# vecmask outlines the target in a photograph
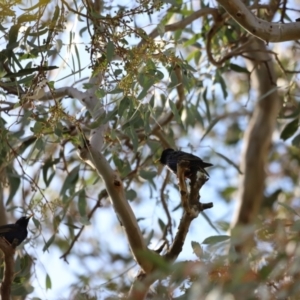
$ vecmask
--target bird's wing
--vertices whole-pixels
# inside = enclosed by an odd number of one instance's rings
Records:
[[[3,225],[5,226],[0,226],[0,235],[6,233],[11,232],[16,230],[17,229],[9,225]]]
[[[194,155],[189,153],[186,153],[182,151],[178,151],[178,159],[181,160],[195,161],[202,162],[202,159],[197,156]]]

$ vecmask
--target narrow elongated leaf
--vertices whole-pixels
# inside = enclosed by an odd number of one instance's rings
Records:
[[[214,224],[204,211],[201,213],[201,217],[202,215],[203,217],[207,222],[218,234],[220,233],[216,226]]]
[[[203,251],[201,246],[200,243],[193,241],[191,241],[191,245],[193,249],[195,255],[196,255],[200,260],[203,254]]]
[[[47,273],[45,283],[46,287],[46,291],[47,290],[52,288],[52,285],[51,280],[49,275]]]
[[[226,235],[219,235],[217,236],[211,236],[205,239],[202,243],[202,244],[206,244],[210,245],[215,244],[217,243],[226,241],[230,239],[230,236]]]
[[[86,209],[87,205],[86,200],[86,194],[84,189],[83,189],[79,192],[78,205],[78,210],[81,216],[84,217],[86,216]]]
[[[295,133],[298,129],[299,125],[299,119],[297,118],[295,119],[286,125],[282,132],[280,136],[281,139],[286,140],[295,134]]]
[[[158,218],[158,223],[162,232],[163,232],[166,226],[166,224],[161,220],[163,219]]]
[[[114,48],[115,50],[114,43],[111,41],[109,41],[107,45],[106,54],[107,61],[109,62],[113,59],[114,55]]]
[[[286,209],[293,214],[294,214],[300,217],[300,216],[295,209],[294,209],[288,205],[282,202],[277,202],[277,203]]]
[[[178,112],[176,105],[170,100],[169,99],[169,104],[172,112],[176,120],[179,124],[181,123],[181,119]]]
[[[231,165],[236,168],[239,173],[240,174],[242,175],[243,174],[239,167],[231,160],[227,157],[222,154],[215,151],[216,154],[222,158]]]
[[[211,130],[220,120],[219,118],[215,118],[215,119],[211,121],[209,125],[206,129],[206,130],[200,140],[201,142],[205,137]]]
[[[73,189],[74,187],[76,182],[77,182],[79,174],[78,175],[80,166],[79,165],[74,168],[73,168],[69,174],[66,178],[63,185],[61,190],[60,193],[61,196],[66,196],[66,191],[72,187]]]
[[[300,134],[299,134],[295,136],[292,141],[292,145],[296,147],[300,148]]]
[[[54,242],[55,238],[55,234],[53,234],[50,239],[46,242],[43,248],[43,252],[47,251],[51,244]]]
[[[7,178],[9,182],[9,187],[10,191],[9,196],[6,202],[6,206],[7,205],[11,202],[15,195],[18,190],[19,187],[21,182],[19,175],[12,170],[15,173],[10,173],[6,175],[8,175]]]
[[[244,67],[242,67],[238,65],[231,63],[229,66],[231,70],[238,72],[245,73],[249,74],[249,71]]]

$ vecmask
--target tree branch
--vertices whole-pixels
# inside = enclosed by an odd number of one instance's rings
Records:
[[[126,199],[125,193],[122,181],[118,174],[114,172],[104,156],[96,149],[91,145],[90,147],[81,149],[80,157],[97,170],[98,174],[103,178],[109,196],[119,220],[126,233],[129,244],[134,257],[143,270],[147,273],[153,270],[153,264],[145,259],[145,253],[150,251],[147,247],[131,207]]]
[[[180,221],[174,241],[169,250],[164,256],[165,259],[170,260],[175,260],[181,252],[191,223],[193,219],[197,218],[200,212],[206,209],[213,207],[213,203],[201,203],[199,194],[200,190],[205,183],[208,179],[203,173],[199,172],[192,174],[190,184],[190,193],[188,193],[186,186],[184,174],[189,167],[190,162],[182,161],[177,164],[177,174],[179,181],[179,185],[182,205],[184,209],[184,212],[181,220]]]
[[[11,245],[1,237],[0,238],[0,249],[4,254],[5,266],[4,279],[1,285],[1,299],[4,300],[9,300],[11,299],[10,294],[11,296],[11,287],[14,277],[14,257],[15,249],[13,245]]]
[[[300,39],[300,23],[298,22],[285,24],[279,23],[275,23],[266,21],[255,16],[244,3],[240,0],[216,0],[231,16],[236,22],[251,34],[266,42],[275,42],[273,43],[288,41],[296,40]]]
[[[272,61],[270,56],[266,51],[266,47],[263,42],[253,38],[249,48],[249,54],[251,67],[255,69],[253,73],[258,92],[258,99],[248,127],[245,133],[244,144],[244,148],[242,154],[241,169],[244,174],[241,178],[239,188],[238,208],[232,223],[233,233],[238,232],[240,227],[253,223],[257,215],[262,202],[266,175],[265,170],[268,157],[271,146],[271,140],[280,106],[280,101],[275,83],[276,77]],[[234,245],[237,252],[246,254],[253,243],[253,234],[252,236],[243,242]],[[254,49],[261,51],[250,51]]]
[[[213,15],[213,16],[216,20],[219,14],[219,13],[218,9],[206,7],[205,8],[201,8],[200,10],[194,12],[190,15],[186,17],[182,20],[172,24],[166,25],[165,24],[164,30],[165,32],[169,32],[169,31],[173,32],[177,30],[186,28],[186,27],[194,21],[201,17],[203,17],[207,15]],[[153,39],[159,36],[159,32],[157,28],[155,28],[147,37]],[[138,46],[140,47],[146,41],[142,40],[139,44]]]

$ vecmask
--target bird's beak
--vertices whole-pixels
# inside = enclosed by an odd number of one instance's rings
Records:
[[[153,162],[156,164],[160,162],[160,158],[156,160]]]
[[[30,215],[26,218],[29,219],[34,216],[33,215],[33,214]]]

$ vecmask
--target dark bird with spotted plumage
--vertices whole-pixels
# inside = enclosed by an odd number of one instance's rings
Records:
[[[212,164],[205,162],[200,158],[192,154],[181,151],[176,151],[173,149],[169,148],[164,150],[163,151],[159,160],[162,164],[167,166],[169,170],[176,174],[177,176],[177,164],[181,161],[186,161],[190,163],[189,168],[189,170],[185,172],[185,177],[190,178],[190,176],[194,173],[198,171],[200,171],[208,176],[209,176],[207,172],[204,168],[210,167],[213,166]]]

